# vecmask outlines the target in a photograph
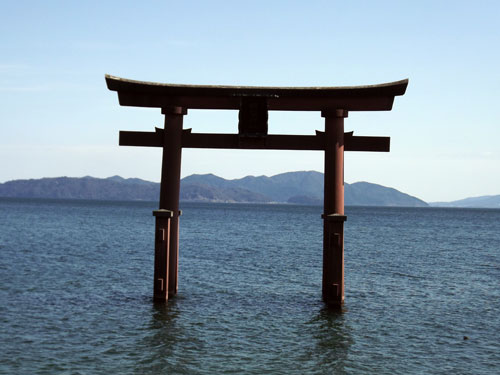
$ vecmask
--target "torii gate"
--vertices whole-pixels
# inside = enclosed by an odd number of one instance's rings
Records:
[[[117,92],[120,106],[159,107],[165,117],[164,129],[156,128],[154,132],[120,131],[119,146],[163,147],[163,153],[159,208],[152,213],[156,218],[154,284],[154,300],[163,302],[178,292],[178,246],[180,177],[182,148],[305,150],[315,150],[324,151],[324,208],[322,216],[324,220],[322,296],[327,306],[338,307],[344,303],[344,220],[344,151],[389,151],[390,137],[376,137],[354,136],[352,132],[344,134],[344,120],[350,111],[374,111],[391,110],[395,96],[404,95],[409,80],[368,86],[338,87],[267,87],[221,86],[164,84],[130,80],[106,75],[107,88]],[[268,110],[291,111],[320,111],[325,120],[325,132],[316,131],[316,135],[268,135]],[[190,129],[183,129],[183,117],[189,109],[219,109],[239,111],[238,133],[232,134],[192,133]]]

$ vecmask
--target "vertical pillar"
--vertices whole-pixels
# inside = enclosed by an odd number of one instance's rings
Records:
[[[152,212],[155,217],[155,241],[154,286],[154,301],[164,301],[168,300],[169,272],[170,227],[170,223],[173,212],[168,210],[164,210],[160,209]]]
[[[347,218],[344,214],[344,119],[347,115],[347,111],[343,110],[322,111],[322,115],[325,119],[325,153],[324,176],[324,212],[322,216],[324,220],[323,257],[322,297],[326,304],[331,307],[340,307],[344,301],[344,222]]]
[[[168,295],[174,295],[177,293],[178,283],[178,270],[179,218],[180,214],[179,207],[180,181],[182,146],[183,117],[187,112],[185,108],[179,107],[170,107],[168,108],[162,108],[162,112],[165,116],[164,138],[163,149],[162,167],[159,208],[172,211],[172,216],[170,220],[169,250],[168,271]]]

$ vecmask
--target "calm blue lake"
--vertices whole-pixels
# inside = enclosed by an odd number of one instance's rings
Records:
[[[496,374],[500,367],[500,210],[464,209],[347,207],[345,242],[346,304],[342,313],[326,311],[321,300],[322,234],[321,207],[280,205],[182,204],[178,296],[166,305],[153,304],[152,299],[155,202],[115,202],[0,199],[0,373],[5,374],[437,374]]]

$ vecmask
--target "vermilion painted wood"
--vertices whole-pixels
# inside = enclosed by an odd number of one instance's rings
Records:
[[[182,137],[182,148],[232,149],[257,149],[280,150],[325,150],[325,141],[324,132],[320,132],[316,135],[269,135],[263,138],[247,139],[242,143],[238,134],[193,133],[184,129]],[[352,132],[344,133],[344,151],[357,151],[388,152],[390,149],[390,137],[381,137],[353,136]],[[154,132],[120,131],[119,140],[119,146],[163,147],[163,129],[158,129]]]
[[[343,240],[344,228],[344,220],[330,221],[328,217],[344,218],[344,118],[348,116],[346,110],[335,110],[321,113],[325,119],[324,199],[324,208],[323,212],[324,224],[323,259],[323,275],[322,292],[323,298],[328,305],[339,307],[344,303],[344,244]]]
[[[172,216],[170,223],[168,274],[168,295],[174,295],[177,293],[178,285],[178,249],[179,241],[178,237],[179,231],[179,204],[180,186],[181,166],[182,142],[183,110],[174,109],[165,113],[165,128],[167,131],[163,133],[163,148],[162,167],[159,208],[172,211]]]
[[[175,294],[177,290],[179,195],[181,155],[182,148],[319,150],[325,152],[324,195],[323,283],[322,296],[328,306],[341,307],[344,301],[344,202],[344,151],[390,151],[390,137],[355,137],[352,132],[344,134],[344,120],[349,111],[388,110],[392,108],[394,97],[405,93],[409,80],[367,86],[335,87],[274,87],[214,86],[167,84],[136,81],[106,75],[107,86],[111,90],[116,91],[121,105],[145,107],[160,107],[165,117],[165,128],[150,132],[120,131],[120,145],[132,146],[163,147],[163,157],[160,202],[160,208],[171,210],[172,216],[169,220],[169,240],[166,249],[167,257],[155,252],[155,299],[166,300],[169,294]],[[266,106],[270,110],[305,111],[320,111],[325,119],[325,131],[310,135],[267,135],[267,115]],[[239,134],[216,134],[192,133],[190,129],[182,130],[182,119],[189,109],[213,109],[240,110]],[[165,282],[157,280],[157,273],[163,275]],[[166,225],[163,221],[157,220],[157,228]]]
[[[168,300],[169,280],[170,236],[170,222],[173,215],[172,211],[160,209],[152,212],[155,217],[155,247],[154,280],[154,300],[160,302]]]

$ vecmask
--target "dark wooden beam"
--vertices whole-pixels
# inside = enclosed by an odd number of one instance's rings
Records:
[[[156,132],[127,131],[119,131],[119,146],[131,146],[154,147],[163,147],[163,130],[158,128]]]
[[[323,141],[322,137],[302,135],[269,135],[265,137],[241,137],[236,134],[216,134],[184,133],[183,138],[183,147],[188,148],[204,148],[227,149],[252,149],[285,150],[323,150]]]
[[[370,96],[368,97],[344,97],[320,98],[311,97],[299,98],[290,97],[268,98],[268,110],[293,111],[322,111],[326,109],[337,108],[341,108],[350,111],[384,111],[391,110],[393,105],[394,100],[394,96]],[[216,109],[220,110],[229,109],[238,110],[240,107],[241,97],[211,97],[191,96],[193,97],[179,96],[174,97],[124,91],[118,93],[119,103],[123,106],[132,106],[157,108],[170,107],[181,107],[191,109]]]
[[[344,151],[360,151],[383,152],[390,152],[390,137],[361,136],[353,136],[352,132],[344,134]]]
[[[182,148],[234,149],[257,149],[280,150],[324,150],[324,132],[319,132],[315,135],[269,135],[265,137],[241,137],[237,134],[193,133],[189,129],[183,131],[182,140]],[[388,152],[390,148],[390,137],[382,137],[354,136],[351,133],[345,133],[344,145],[344,151],[363,151]],[[163,147],[163,129],[158,129],[154,132],[120,131],[119,146]]]
[[[375,85],[332,87],[265,87],[190,85],[146,82],[132,80],[106,75],[106,81],[109,89],[118,93],[120,104],[126,106],[153,107],[163,108],[173,106],[182,107],[186,109],[219,109],[240,110],[242,101],[246,98],[259,98],[267,100],[267,110],[308,111],[319,111],[337,109],[353,111],[372,111],[391,110],[395,96],[404,95],[408,83],[407,79],[399,81]]]

